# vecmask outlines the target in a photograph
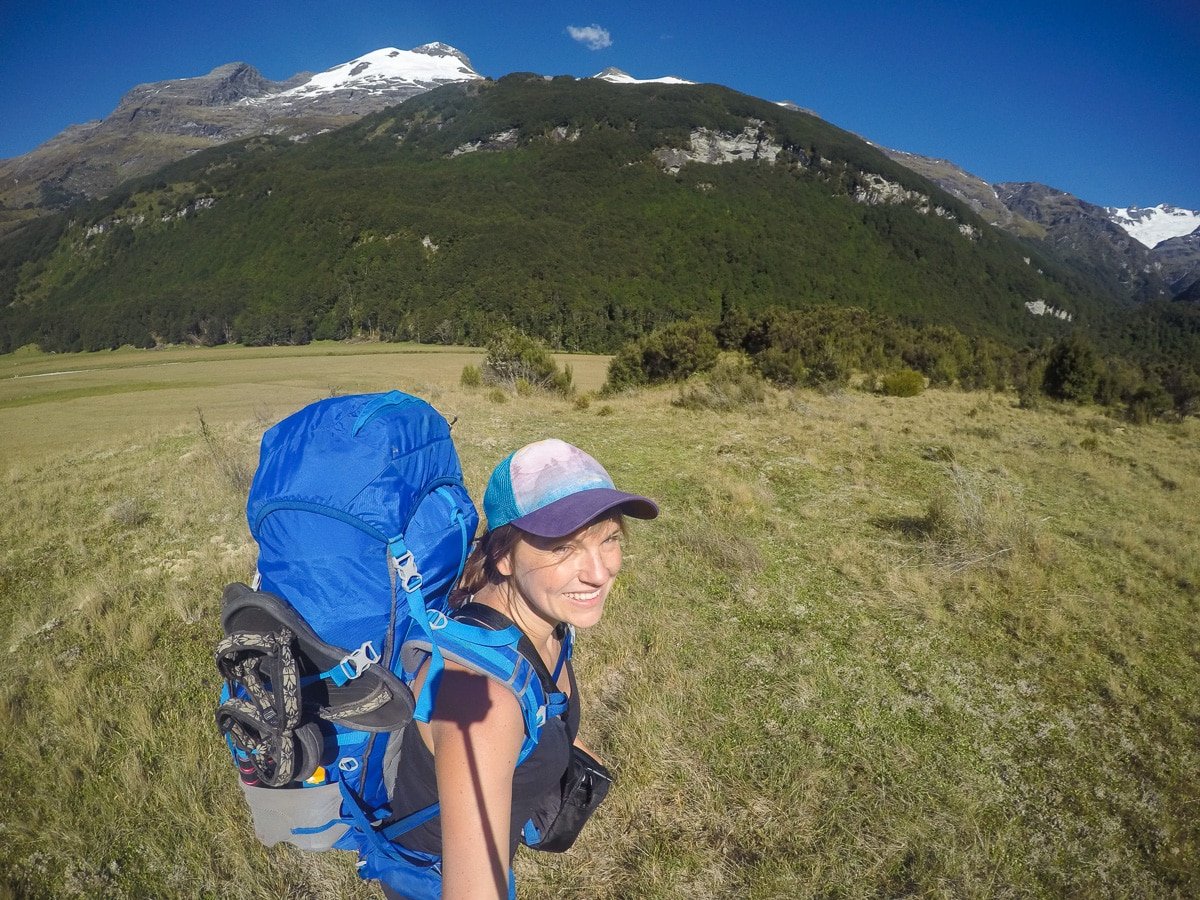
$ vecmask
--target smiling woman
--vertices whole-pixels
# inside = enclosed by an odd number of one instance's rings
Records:
[[[604,794],[590,779],[608,777],[578,737],[580,706],[571,657],[575,629],[597,624],[621,565],[625,516],[654,519],[659,509],[649,498],[618,491],[604,468],[584,451],[554,438],[527,445],[503,460],[491,474],[483,502],[489,527],[469,559],[456,597],[454,618],[499,631],[515,624],[521,633],[519,649],[537,669],[547,697],[546,720],[533,745],[514,688],[446,659],[440,672],[424,665],[413,684],[414,693],[421,696],[428,680],[436,690],[429,722],[413,721],[402,735],[401,764],[394,775],[395,822],[412,821],[428,808],[438,808],[437,816],[407,829],[397,840],[419,864],[400,863],[379,873],[388,897],[501,897],[515,895],[511,863],[520,842],[539,850],[569,848],[587,815]],[[567,787],[580,784],[583,798],[567,796]]]

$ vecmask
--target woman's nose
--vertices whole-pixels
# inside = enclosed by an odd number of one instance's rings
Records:
[[[588,584],[601,585],[610,578],[612,574],[602,552],[597,549],[588,551],[584,556],[582,570],[579,577]]]

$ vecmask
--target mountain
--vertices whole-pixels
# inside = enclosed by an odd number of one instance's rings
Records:
[[[445,43],[435,42],[406,51],[384,48],[339,65],[286,89],[243,99],[240,105],[265,109],[273,116],[285,118],[313,115],[358,116],[391,106],[438,86],[482,78],[473,68],[467,55]]]
[[[60,207],[74,200],[102,196],[127,179],[147,174],[199,150],[242,137],[270,133],[300,139],[314,133],[330,130],[440,85],[481,78],[465,55],[444,43],[432,43],[407,51],[386,47],[317,74],[301,73],[279,83],[266,79],[252,66],[239,62],[222,65],[206,75],[139,85],[127,93],[106,119],[72,126],[26,155],[0,162],[0,204],[7,207]]]
[[[1112,317],[1115,302],[1051,258],[988,225],[966,205],[857,137],[815,117],[714,85],[614,84],[604,80],[521,74],[444,86],[299,143],[282,136],[258,136],[203,150],[89,204],[33,222],[0,240],[0,349],[35,342],[50,350],[168,342],[288,342],[366,334],[386,338],[481,342],[502,322],[514,324],[562,348],[609,351],[659,325],[697,314],[715,317],[726,304],[752,311],[772,306],[850,305],[1024,345],[1076,328],[1095,329]]]
[[[966,203],[988,223],[1018,236],[1040,238],[1046,235],[1046,228],[1012,210],[1001,200],[994,186],[947,160],[931,158],[903,151],[880,148],[892,159],[920,174]]]
[[[1112,221],[1145,246],[1151,250],[1166,240],[1192,234],[1200,229],[1200,211],[1181,209],[1166,204],[1148,208],[1131,207],[1127,208],[1106,207],[1105,211]]]
[[[1181,209],[1166,204],[1148,208],[1105,208],[1110,219],[1150,250],[1162,276],[1177,297],[1200,282],[1200,211]]]
[[[1200,213],[1164,205],[1147,209],[1099,207],[1063,191],[1037,183],[1019,182],[992,185],[949,161],[881,147],[889,157],[925,177],[965,203],[989,223],[1023,239],[1076,270],[1118,299],[1150,300],[1171,298],[1200,279]]]
[[[1170,284],[1172,292],[1180,299],[1194,296],[1195,290],[1200,284],[1200,231],[1194,231],[1186,235],[1168,238],[1158,243],[1150,252],[1157,264],[1164,279]]]
[[[1113,222],[1104,208],[1091,204],[1063,191],[1036,183],[1003,183],[995,186],[999,198],[1008,209],[1045,228],[1046,235],[1043,241],[1051,246],[1059,257],[1072,263],[1102,281],[1117,284],[1135,300],[1170,299],[1170,291],[1149,251],[1123,228]]]
[[[62,208],[78,200],[103,196],[125,180],[148,174],[208,147],[254,135],[280,135],[299,142],[327,132],[439,86],[481,79],[465,53],[436,41],[407,51],[385,47],[317,74],[300,73],[282,82],[270,81],[246,63],[229,63],[203,76],[139,85],[125,95],[112,114],[101,120],[71,127],[23,157],[0,161],[0,235],[49,209]],[[1167,206],[1104,210],[1106,218],[1151,250],[1149,260],[1107,227],[1092,205],[1071,197],[1078,214],[1061,217],[1067,195],[1049,188],[1058,199],[1033,186],[1021,191],[1007,190],[1008,205],[993,186],[949,161],[881,148],[884,153],[958,199],[989,223],[1025,240],[1092,279],[1119,300],[1161,297],[1179,293],[1200,279],[1200,239],[1189,237],[1200,223],[1200,213]],[[606,68],[592,79],[619,85],[692,85],[672,75],[641,80],[617,68]],[[780,102],[783,108],[816,116],[791,102]]]

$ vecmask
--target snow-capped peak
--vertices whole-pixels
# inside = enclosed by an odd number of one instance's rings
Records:
[[[1169,205],[1161,204],[1150,208],[1129,207],[1125,208],[1107,207],[1106,212],[1111,220],[1122,228],[1133,238],[1151,249],[1165,240],[1190,234],[1200,228],[1200,211],[1181,209]]]
[[[445,83],[466,81],[482,77],[474,70],[465,54],[446,44],[435,42],[406,51],[390,47],[380,49],[333,67],[312,77],[304,83],[275,96],[306,98],[341,90],[359,90],[369,93],[377,93],[400,84],[407,84],[430,87]]]
[[[694,84],[696,83],[672,76],[666,76],[649,79],[638,79],[615,67],[609,67],[591,77],[616,84],[640,84],[653,83],[676,84]]]

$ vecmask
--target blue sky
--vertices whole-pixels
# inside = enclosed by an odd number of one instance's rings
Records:
[[[410,48],[436,39],[459,47],[482,74],[495,78],[516,70],[584,76],[615,65],[640,78],[672,74],[691,80],[720,83],[756,96],[794,102],[881,145],[951,160],[988,181],[1040,181],[1105,206],[1170,204],[1200,210],[1200,3],[1195,0],[1010,0],[915,0],[873,3],[868,0],[655,2],[383,2],[379,0],[192,2],[36,2],[3,4],[0,13],[0,158],[23,154],[70,124],[106,116],[136,83],[199,75],[227,62],[246,61],[276,80],[303,70],[319,71],[383,46]],[[599,41],[576,40],[568,29],[601,28]]]

